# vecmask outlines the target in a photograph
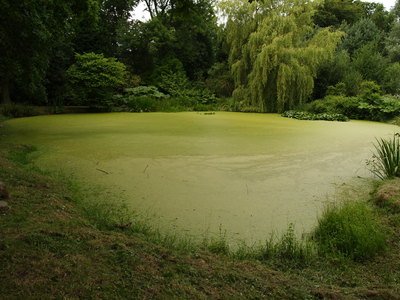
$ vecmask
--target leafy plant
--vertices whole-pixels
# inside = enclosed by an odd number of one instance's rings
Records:
[[[377,144],[374,145],[376,151],[373,155],[371,159],[366,162],[369,167],[371,172],[381,179],[397,177],[400,177],[400,133],[395,133],[393,138],[383,139],[385,138],[377,139]]]
[[[316,114],[308,112],[302,111],[296,111],[292,110],[290,111],[286,111],[281,115],[284,117],[292,118],[302,120],[317,120],[338,121],[348,121],[347,117],[341,114],[329,113],[322,113]]]
[[[127,95],[130,96],[138,97],[139,96],[147,96],[153,98],[160,99],[165,98],[168,96],[158,90],[157,87],[153,86],[139,86],[137,87],[131,88],[127,88],[124,90]]]
[[[127,98],[125,106],[129,112],[152,112],[157,111],[158,101],[155,99],[151,97],[147,96],[140,96],[138,97],[129,97]]]
[[[115,58],[105,58],[102,54],[88,53],[83,54],[76,54],[76,61],[66,72],[70,85],[72,97],[77,104],[83,104],[95,106],[98,105],[109,105],[108,101],[116,91],[124,86],[127,77],[125,65],[119,62],[117,62]]]

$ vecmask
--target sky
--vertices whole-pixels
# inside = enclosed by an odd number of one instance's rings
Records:
[[[376,0],[374,1],[370,1],[372,2],[376,2],[381,3],[385,6],[386,10],[390,10],[395,4],[396,1],[394,0]]]
[[[142,21],[145,21],[149,19],[150,17],[148,12],[146,11],[145,10],[146,7],[143,1],[140,1],[139,5],[138,5],[134,11],[133,15],[133,19],[138,19]],[[395,4],[396,0],[373,0],[364,2],[374,2],[381,3],[385,6],[386,10],[390,10]]]

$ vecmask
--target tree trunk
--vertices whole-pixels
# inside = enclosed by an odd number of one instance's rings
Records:
[[[2,102],[3,104],[7,104],[11,103],[10,92],[10,86],[9,79],[7,78],[2,78],[0,81],[1,103]]]

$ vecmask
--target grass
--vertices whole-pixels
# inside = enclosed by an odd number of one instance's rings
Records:
[[[89,298],[112,299],[250,299],[264,298],[281,299],[362,298],[395,299],[400,292],[400,215],[394,212],[372,207],[363,201],[364,208],[356,208],[360,215],[369,217],[387,232],[387,248],[384,254],[365,257],[361,264],[358,260],[344,259],[334,251],[330,256],[322,255],[317,240],[299,239],[294,233],[294,226],[290,225],[287,232],[279,237],[270,237],[264,244],[251,246],[243,245],[237,249],[229,248],[223,233],[216,239],[197,245],[190,240],[172,235],[163,235],[127,211],[123,204],[117,205],[117,200],[112,205],[96,201],[96,194],[90,189],[86,190],[68,177],[45,173],[34,167],[35,149],[28,146],[1,145],[0,150],[0,180],[5,182],[11,194],[9,201],[11,209],[0,213],[0,298],[8,299]],[[355,212],[347,208],[337,219],[345,219]],[[336,236],[326,231],[332,241]],[[333,209],[339,213],[343,207]]]
[[[314,237],[316,241],[321,255],[340,255],[354,260],[361,261],[368,259],[384,251],[386,247],[386,242],[387,238],[384,233],[382,226],[376,219],[370,207],[364,202],[348,201],[340,205],[329,206],[325,211],[319,221],[314,233]]]

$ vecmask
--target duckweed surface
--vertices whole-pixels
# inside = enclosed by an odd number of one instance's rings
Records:
[[[289,223],[294,223],[299,233],[311,230],[327,196],[334,194],[338,187],[356,177],[371,177],[364,161],[370,157],[375,137],[391,136],[397,127],[391,125],[362,121],[339,122],[303,121],[285,118],[274,114],[251,114],[220,112],[209,114],[187,112],[189,113],[145,113],[141,114],[123,113],[60,115],[13,119],[5,123],[6,133],[2,138],[9,142],[36,145],[39,150],[37,164],[42,168],[72,173],[81,181],[104,188],[100,195],[106,202],[108,198],[122,196],[130,206],[162,229],[196,236],[225,234],[231,240],[243,240],[249,243],[266,239],[273,230],[278,233],[286,229]]]

